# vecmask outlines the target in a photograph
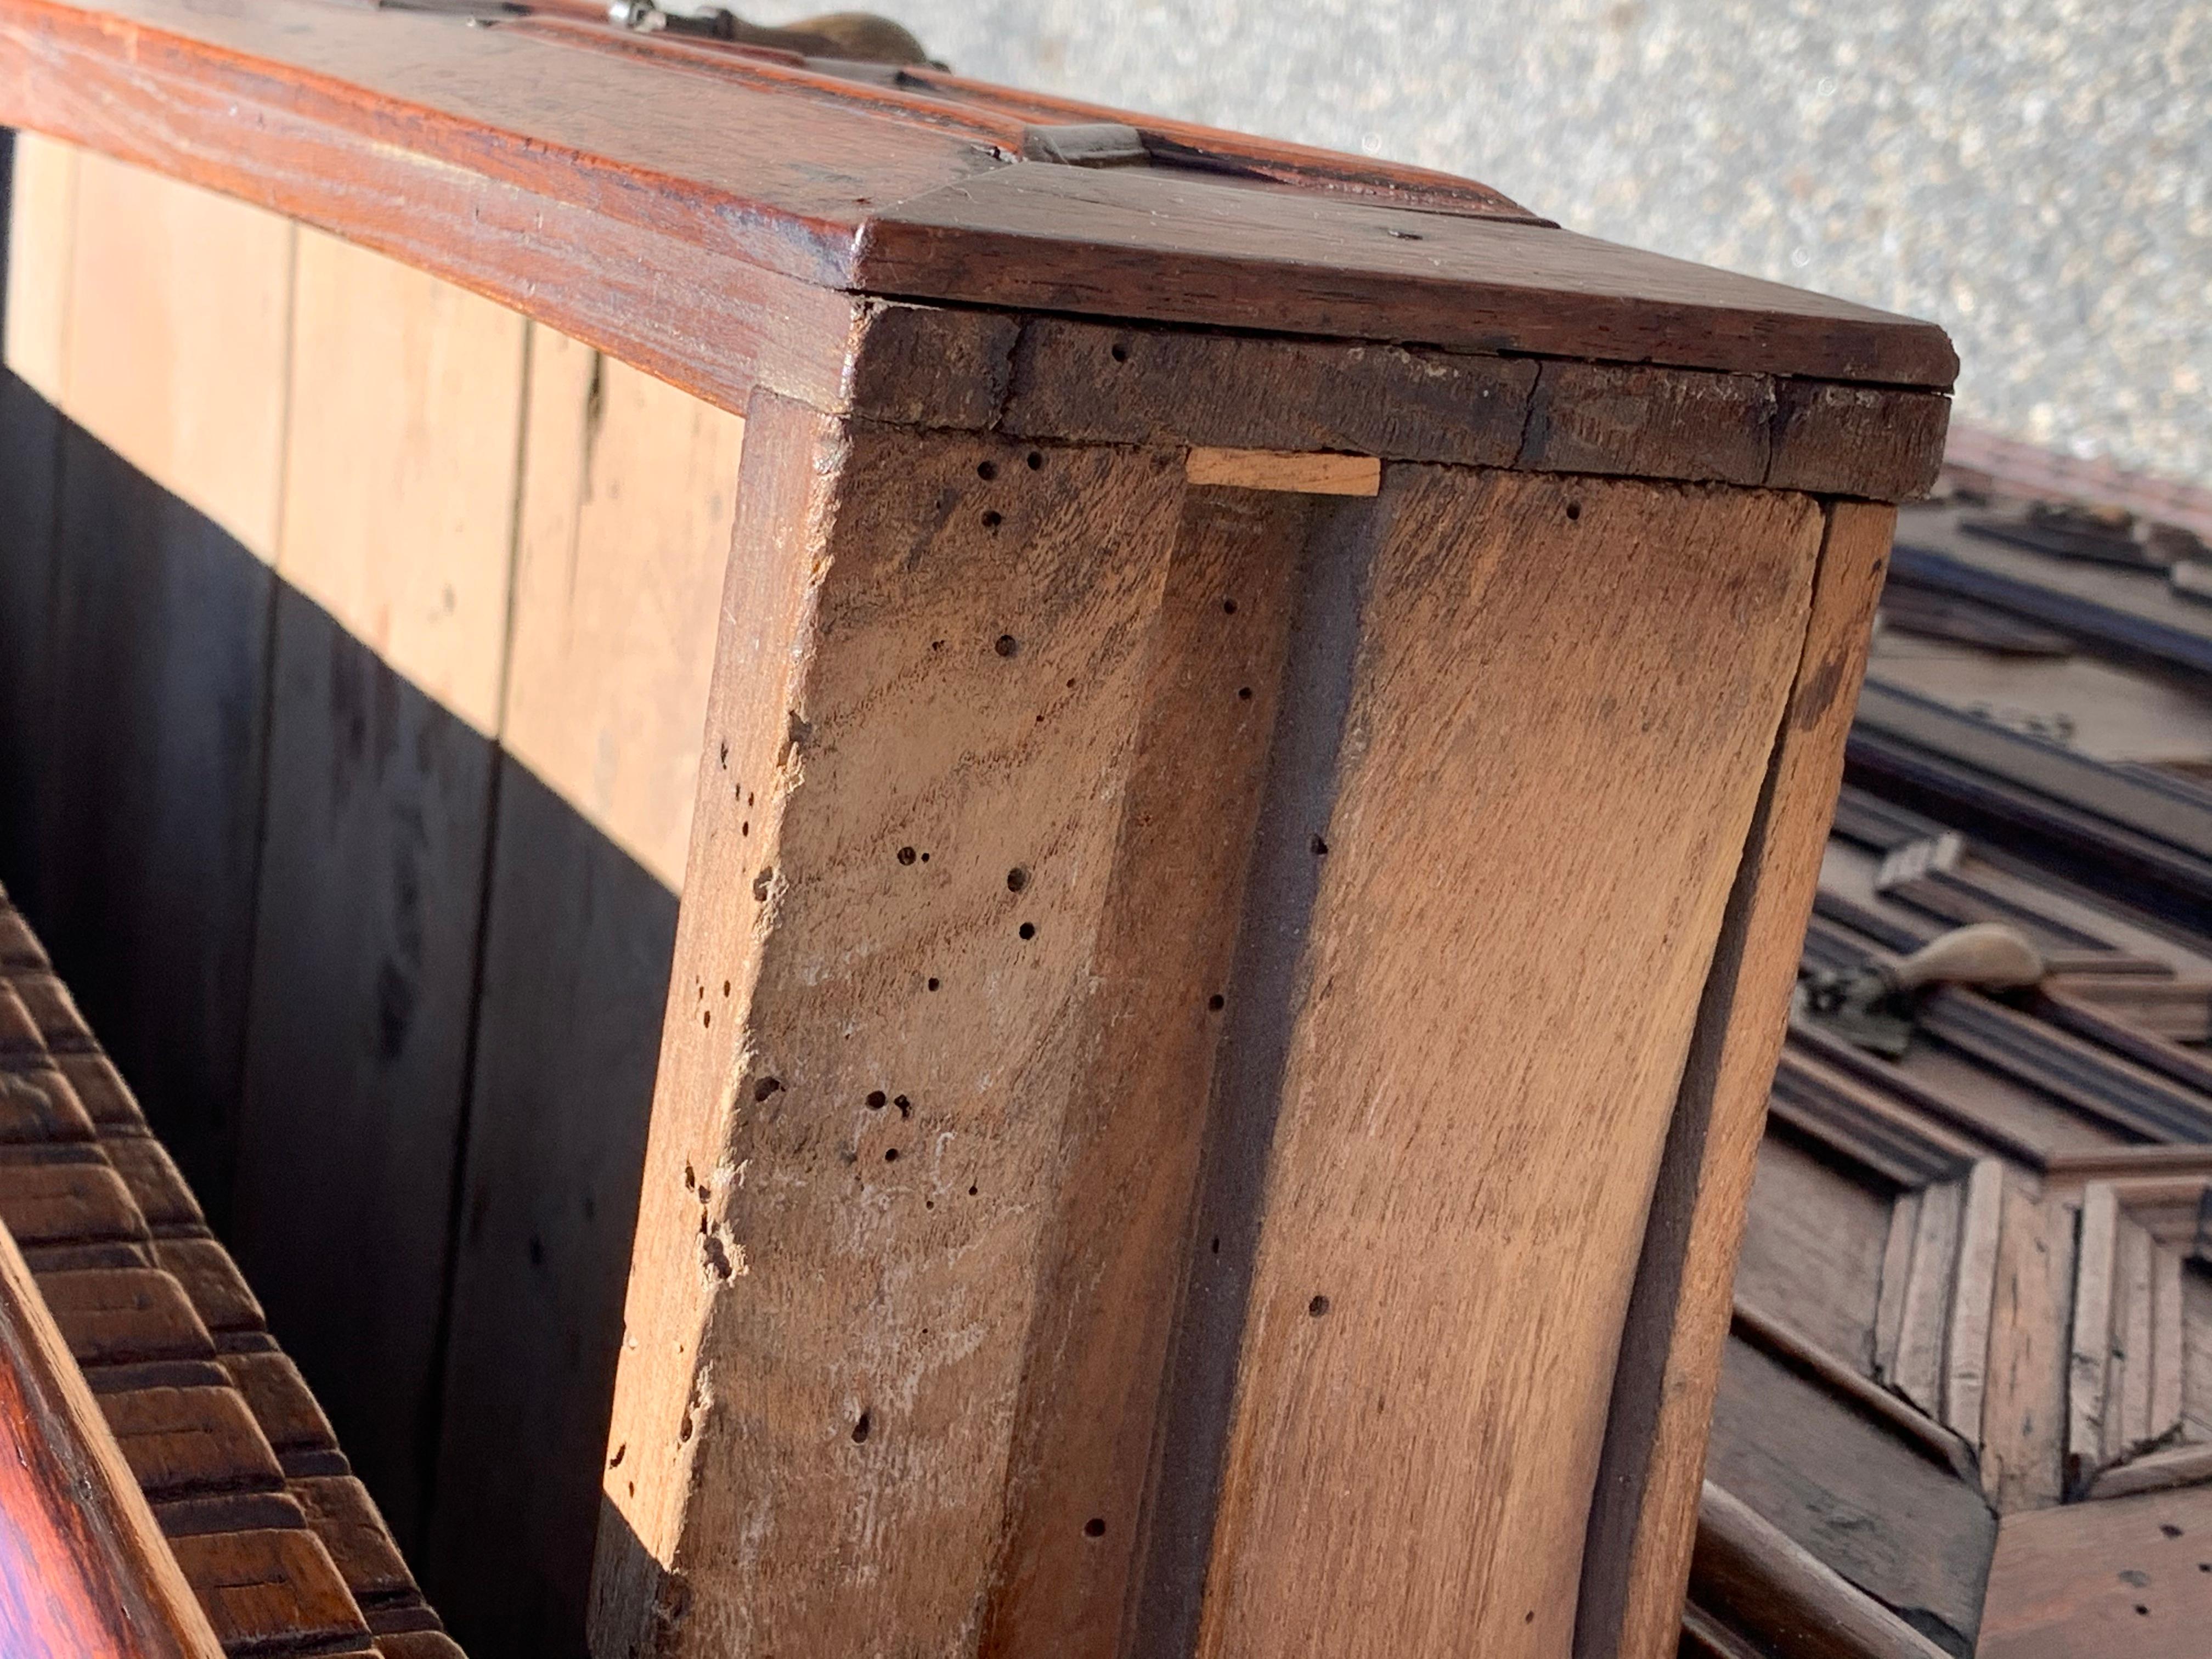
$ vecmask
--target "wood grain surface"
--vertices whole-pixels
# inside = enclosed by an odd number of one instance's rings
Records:
[[[223,1651],[159,1532],[147,1503],[8,1232],[0,1227],[0,1415],[10,1455],[0,1458],[0,1648],[23,1659],[216,1659]]]
[[[743,424],[736,418],[543,328],[533,330],[507,704],[465,1158],[465,1222],[456,1244],[435,1497],[423,1568],[447,1614],[488,1650],[549,1651],[580,1641],[629,1249],[724,577],[729,560]]]
[[[1660,1659],[1672,1645],[1694,1531],[1705,1438],[1727,1326],[1718,1311],[1728,1304],[1799,951],[1842,769],[1842,756],[1886,563],[1893,514],[1840,503],[1828,508],[1803,648],[1723,927],[1663,1152],[1622,1344],[1592,1518],[1575,1643],[1583,1659],[1617,1654]]]
[[[1327,848],[1292,1021],[1199,1651],[1205,1655],[1558,1651],[1566,1646],[1616,1346],[1649,1197],[1699,997],[1802,643],[1820,522],[1809,501],[1555,478],[1394,469],[1382,496],[1342,776],[1315,846]],[[1736,647],[1700,672],[1698,641],[1718,631]],[[1540,1039],[1565,1022],[1578,1032],[1571,1046]]]
[[[596,1640],[615,1645],[651,1632],[672,1653],[751,1644],[844,1650],[889,1625],[929,1650],[973,1644],[1002,1543],[1006,1486],[1063,1138],[1102,1027],[1118,1010],[1092,981],[1183,488],[1180,453],[1052,447],[830,425],[770,403],[749,416],[733,557],[640,1215],[600,1534]]]

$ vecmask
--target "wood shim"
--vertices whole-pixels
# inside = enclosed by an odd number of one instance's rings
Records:
[[[1382,465],[1377,457],[1325,453],[1302,453],[1262,450],[1194,447],[1189,451],[1185,477],[1191,485],[1215,485],[1307,494],[1366,496],[1378,494]]]

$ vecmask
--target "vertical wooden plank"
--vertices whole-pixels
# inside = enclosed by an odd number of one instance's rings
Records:
[[[1990,1347],[1990,1328],[2000,1244],[2004,1192],[2004,1170],[2001,1160],[1978,1159],[1968,1176],[1949,1326],[1946,1341],[1946,1377],[1943,1393],[1943,1421],[1978,1449],[1983,1441],[1983,1412]]]
[[[1046,1650],[1073,1659],[1112,1659],[1146,1636],[1122,1630],[1134,1579],[1164,1521],[1145,1488],[1174,1449],[1161,1444],[1158,1422],[1180,1282],[1220,1267],[1224,1245],[1204,1217],[1190,1233],[1216,1052],[1244,1017],[1249,987],[1232,988],[1232,959],[1280,703],[1297,692],[1283,680],[1313,521],[1323,510],[1305,495],[1199,488],[1188,495],[1161,599],[1158,629],[1114,874],[1093,956],[1094,994],[1115,1004],[1068,1109],[1050,1226],[1043,1237],[1021,1413],[1012,1453],[1006,1547],[979,1651],[1011,1659]]]
[[[1044,1237],[1071,1107],[1117,1000],[1094,979],[1183,489],[1179,452],[1036,446],[833,422],[760,397],[752,407],[633,1265],[594,1586],[594,1642],[611,1652],[646,1641],[666,1654],[972,1650],[997,1562]]]
[[[729,554],[744,421],[546,329],[535,331],[527,467],[517,562],[511,668],[502,745],[586,820],[672,891],[681,884],[714,653],[716,608]]]
[[[1904,1297],[1896,1370],[1884,1380],[1931,1417],[1941,1420],[1945,1341],[1963,1206],[1964,1182],[1946,1181],[1923,1189],[1914,1235],[1912,1258]]]
[[[2117,1401],[2117,1412],[2108,1407],[2104,1454],[2108,1462],[2130,1455],[2151,1433],[2150,1406],[2154,1364],[2153,1346],[2154,1245],[2148,1229],[2124,1217],[2119,1225],[2116,1268],[2115,1377],[2108,1386],[2108,1401]]]
[[[285,582],[276,621],[268,790],[246,1039],[235,1226],[236,1251],[277,1333],[310,1379],[404,1545],[419,1541],[422,1484],[435,1446],[436,1346],[468,1070],[506,637],[527,326],[514,314],[368,252],[300,232],[291,410],[277,571]]]
[[[457,1246],[438,1468],[423,1571],[450,1625],[481,1659],[580,1650],[630,1242],[723,580],[728,565],[743,422],[543,328],[533,330],[512,647],[460,1233]]]
[[[1899,1374],[1905,1328],[1905,1314],[1924,1191],[1899,1194],[1893,1202],[1879,1285],[1874,1348],[1875,1376],[1892,1384]]]
[[[1593,1510],[1574,1645],[1579,1659],[1658,1659],[1672,1651],[1695,1532],[1698,1498],[1739,1249],[1795,964],[1810,908],[1894,521],[1892,510],[1848,502],[1829,505],[1802,652],[1719,944],[1662,1159],[1621,1347]]]
[[[2075,1487],[2092,1476],[2102,1458],[2112,1404],[2107,1386],[2111,1364],[2118,1253],[2118,1212],[2115,1191],[2109,1182],[2091,1182],[2084,1188],[2079,1223],[2068,1392],[2069,1416],[2065,1444],[2067,1485]]]
[[[1983,1419],[1984,1486],[2001,1513],[2058,1502],[2063,1488],[2063,1455],[2067,1434],[2068,1307],[2073,1298],[2074,1228],[2071,1214],[2057,1199],[2039,1203],[2026,1177],[2014,1176],[2006,1184],[1991,1319],[1989,1377]]]
[[[1809,500],[1554,477],[1395,468],[1382,494],[1343,762],[1296,997],[1198,1652],[1203,1655],[1552,1654],[1568,1648],[1611,1382],[1649,1201],[1699,1001],[1805,638],[1821,516]],[[1749,976],[1765,999],[1785,994],[1790,963],[1771,959]]]
[[[2186,1340],[2184,1323],[2183,1257],[2179,1251],[2162,1244],[2158,1247],[2154,1262],[2153,1379],[2149,1408],[2149,1435],[2163,1437],[2180,1427],[2183,1412]]]
[[[258,211],[87,154],[77,157],[63,325],[60,477],[49,634],[52,720],[44,735],[65,762],[40,790],[32,909],[81,998],[216,1218],[226,1218],[252,915],[272,586],[266,563],[277,510],[292,249],[289,227]]]
[[[74,151],[33,134],[9,134],[3,373],[0,371],[0,877],[33,912],[42,908],[37,885],[36,829],[49,775],[59,763],[46,729],[52,705],[52,622],[61,421],[58,408],[69,237],[73,234]]]
[[[290,437],[279,572],[422,694],[480,733],[496,733],[505,672],[526,324],[517,314],[425,274],[313,230],[300,230]]]
[[[33,132],[14,135],[9,201],[9,257],[3,337],[6,368],[48,403],[58,406],[64,400],[79,154],[75,148]]]
[[[87,151],[79,160],[66,353],[66,414],[142,476],[201,514],[264,562],[275,556],[286,399],[293,226],[265,210]]]

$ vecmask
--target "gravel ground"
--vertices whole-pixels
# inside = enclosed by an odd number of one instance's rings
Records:
[[[1963,357],[1959,418],[2119,464],[2212,483],[2212,3],[1994,0],[1558,0],[1518,6],[1414,0],[1154,0],[1119,7],[1079,0],[835,0],[891,11],[957,69],[982,76],[1470,174],[1575,228],[1937,319],[1951,331]],[[786,3],[740,12],[774,22],[823,6]]]

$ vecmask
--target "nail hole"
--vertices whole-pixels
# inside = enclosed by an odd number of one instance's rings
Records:
[[[1218,994],[1209,997],[1207,1006],[1210,1011],[1218,1012],[1224,1007],[1224,998]]]
[[[2183,1528],[2169,1522],[2161,1524],[2160,1528],[2163,1535],[2170,1539],[2183,1536]]]
[[[898,1149],[895,1148],[887,1148],[884,1153],[884,1162],[889,1163],[896,1163],[900,1156]]]
[[[985,460],[978,464],[975,470],[979,477],[987,482],[995,479],[997,474],[997,468],[994,461]]]
[[[1124,343],[1117,342],[1110,347],[1110,356],[1115,362],[1125,362],[1128,361],[1129,354],[1128,347]]]
[[[1238,699],[1242,701],[1250,701],[1254,695],[1251,687],[1241,687],[1237,693]]]
[[[1009,871],[1006,879],[1009,890],[1017,893],[1023,891],[1028,884],[1030,876],[1024,868],[1018,866]]]
[[[2148,1616],[2150,1610],[2146,1604],[2135,1604],[2134,1612],[2140,1616]]]
[[[1041,453],[1034,450],[1027,453],[1026,463],[1030,470],[1034,471],[1041,470],[1043,465],[1043,457]]]
[[[851,1431],[851,1437],[855,1443],[866,1443],[871,1436],[872,1424],[870,1413],[863,1410]]]
[[[1018,928],[1018,936],[1025,941],[1035,938],[1036,931],[1035,924],[1024,922]]]
[[[1211,1241],[1211,1253],[1218,1255],[1220,1252],[1221,1240],[1218,1236],[1214,1236]]]
[[[968,1195],[972,1196],[977,1195],[978,1188],[975,1185],[971,1185],[968,1190]]]
[[[1308,1310],[1310,1316],[1319,1318],[1328,1314],[1331,1305],[1329,1298],[1326,1295],[1316,1294],[1309,1301]]]
[[[997,654],[1003,658],[1012,658],[1019,649],[1018,641],[1011,634],[998,636],[994,647]]]
[[[1233,599],[1223,600],[1222,609],[1224,614],[1236,614],[1237,608],[1237,605]]]
[[[1106,1523],[1102,1517],[1092,1517],[1085,1522],[1083,1529],[1085,1536],[1093,1539],[1103,1537],[1106,1530]]]
[[[981,516],[981,521],[986,529],[995,529],[1002,524],[1002,515],[995,510],[987,510]]]
[[[1578,520],[1582,512],[1582,507],[1578,502],[1570,502],[1565,508],[1565,515],[1570,521]]]
[[[883,1091],[873,1091],[867,1095],[866,1103],[870,1109],[882,1109],[887,1103],[887,1097]]]
[[[757,1103],[764,1102],[783,1087],[779,1079],[773,1077],[768,1077],[759,1080],[755,1086],[754,1097]]]
[[[931,992],[935,992],[940,988],[940,981],[935,977],[931,977],[927,980],[927,989]]]
[[[896,854],[897,862],[902,866],[912,866],[916,860],[916,849],[909,845],[900,848]]]
[[[1311,838],[1311,851],[1315,856],[1325,856],[1330,849],[1324,838],[1317,834]]]

